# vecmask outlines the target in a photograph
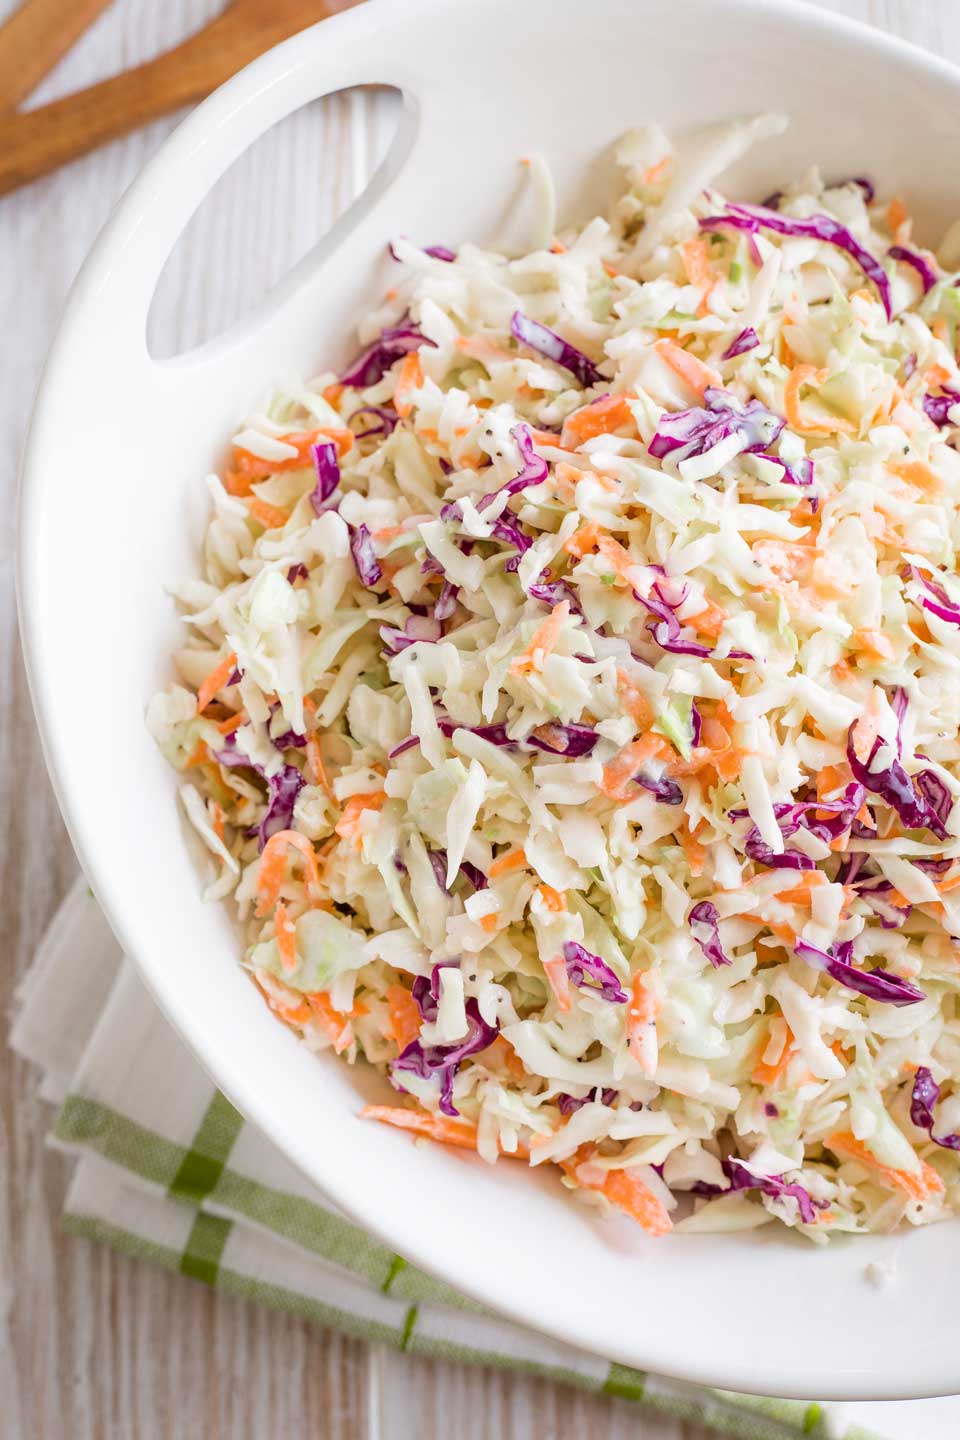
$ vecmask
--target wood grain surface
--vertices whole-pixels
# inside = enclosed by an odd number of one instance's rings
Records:
[[[528,1440],[587,1440],[707,1440],[698,1428],[644,1416],[627,1403],[587,1396],[543,1381],[394,1355],[231,1298],[57,1231],[65,1181],[65,1162],[43,1146],[51,1112],[37,1098],[36,1076],[0,1046],[0,1440],[189,1440],[266,1440],[295,1433],[323,1440]],[[0,306],[4,359],[0,403],[0,808],[6,837],[0,853],[0,889],[6,941],[0,972],[0,1017],[9,1015],[15,983],[77,868],[45,774],[20,657],[14,616],[13,573],[16,469],[31,400],[65,294],[89,246],[120,194],[172,126],[163,120],[0,202]],[[190,225],[162,280],[150,322],[156,351],[170,354],[224,328],[290,266],[353,196],[390,133],[395,113],[389,97],[355,93],[306,108],[269,134],[227,175]],[[115,0],[39,90],[36,101],[54,98],[157,54],[216,14],[218,0]],[[887,28],[960,61],[960,0],[824,0],[824,6]],[[0,18],[14,7],[0,0]]]

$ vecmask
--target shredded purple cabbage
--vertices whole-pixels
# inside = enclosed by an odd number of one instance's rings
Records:
[[[425,337],[418,326],[408,323],[383,330],[378,339],[360,354],[340,376],[341,383],[359,389],[365,389],[377,383],[402,356],[425,345],[435,347],[435,342]]]
[[[486,507],[500,494],[513,495],[533,485],[539,484],[548,478],[549,470],[547,462],[536,453],[532,436],[529,427],[524,424],[518,424],[511,432],[518,446],[523,464],[519,473],[499,489],[483,496],[476,507],[480,512]]]
[[[678,462],[707,452],[734,433],[742,437],[744,451],[764,451],[778,439],[786,422],[754,398],[742,406],[720,388],[708,387],[704,393],[705,406],[662,415],[655,433],[648,447],[650,455],[659,460],[672,453]]]
[[[633,776],[633,781],[652,794],[661,803],[672,805],[680,805],[683,801],[683,792],[678,783],[665,775],[655,776],[647,771],[642,770]]]
[[[750,452],[755,454],[780,466],[783,472],[780,478],[780,483],[788,484],[800,487],[806,487],[812,484],[814,479],[814,468],[812,459],[806,455],[797,466],[791,466],[778,455],[771,454],[765,451],[755,450]],[[818,502],[814,499],[812,503],[814,507]]]
[[[740,1161],[731,1157],[722,1161],[722,1167],[730,1182],[730,1191],[758,1189],[764,1194],[775,1199],[790,1197],[796,1201],[802,1223],[811,1224],[816,1222],[818,1209],[826,1208],[825,1202],[815,1201],[806,1188],[797,1183],[787,1183],[782,1176],[757,1176]]]
[[[420,247],[423,253],[435,259],[449,263],[453,263],[457,257],[455,252],[447,246],[438,244],[436,245]],[[388,244],[388,249],[391,256],[397,263],[402,263],[391,240]]]
[[[327,502],[339,486],[341,476],[339,467],[337,446],[331,442],[314,443],[310,448],[317,476],[316,484],[310,495],[311,504],[316,514],[323,513]]]
[[[919,788],[920,776],[910,779],[899,758],[901,746],[899,730],[897,740],[896,755],[885,768],[875,771],[870,768],[879,751],[886,748],[882,739],[878,737],[874,740],[867,762],[862,762],[857,755],[854,741],[855,721],[849,728],[846,748],[847,760],[855,777],[870,792],[878,795],[891,806],[908,829],[929,828],[939,839],[946,839],[947,833],[940,812],[942,783],[931,770],[920,773],[931,778],[922,782],[936,798],[936,803],[930,803],[924,788]]]
[[[382,580],[382,571],[374,550],[372,538],[368,528],[364,523],[350,530],[350,547],[356,570],[361,582],[370,589]]]
[[[746,327],[740,331],[733,341],[720,357],[722,361],[729,360],[749,351],[759,345],[759,340],[754,327]]]
[[[566,580],[552,577],[552,572],[548,569],[544,569],[536,581],[530,585],[527,592],[529,596],[542,602],[553,608],[564,601],[569,604],[571,612],[579,615],[583,614],[576,591]]]
[[[935,395],[925,394],[922,399],[922,407],[928,418],[937,426],[941,428],[947,427],[952,423],[949,417],[949,410],[960,401],[960,392],[945,387],[941,394]]]
[[[361,415],[374,415],[379,423],[357,434],[359,440],[375,434],[391,434],[399,422],[400,417],[392,410],[386,407],[374,405],[365,405],[353,411],[348,418],[348,424]]]
[[[568,941],[563,944],[563,957],[570,982],[598,998],[613,1003],[626,1003],[629,997],[622,987],[616,974],[607,963],[575,941]]]
[[[486,875],[475,865],[467,860],[462,860],[459,872],[464,875],[475,890],[482,890],[488,888],[489,882]]]
[[[927,259],[917,252],[901,245],[893,245],[887,252],[892,259],[910,265],[920,277],[924,295],[938,283],[938,278],[931,264]]]
[[[411,645],[420,641],[433,643],[442,639],[442,628],[440,622],[433,617],[414,615],[407,618],[403,631],[389,626],[381,626],[379,632],[386,648],[393,654],[397,654]]]
[[[803,828],[827,843],[838,839],[849,830],[865,799],[865,787],[858,782],[850,782],[838,799],[831,801],[814,798],[797,802],[777,802],[772,806],[778,826],[785,840]],[[816,868],[814,860],[802,852],[790,850],[777,854],[764,841],[757,826],[753,824],[744,838],[744,850],[748,857],[770,868],[805,870]],[[731,820],[747,818],[750,812],[739,807],[728,812]]]
[[[298,562],[290,567],[287,572],[286,577],[287,583],[292,586],[297,579],[307,579],[309,575],[308,567],[303,562]]]
[[[466,1037],[451,1045],[424,1046],[419,1039],[412,1041],[391,1065],[394,1074],[407,1072],[426,1079],[436,1079],[440,1086],[439,1110],[450,1117],[460,1115],[452,1100],[453,1083],[460,1062],[486,1049],[496,1038],[499,1026],[490,1026],[482,1017],[476,999],[471,997],[465,1003],[468,1026]],[[418,999],[416,988],[421,979],[428,988],[434,1002],[433,1017],[440,988],[438,980],[436,997],[432,992],[433,981],[427,982],[419,976],[414,983],[414,997],[420,1005],[424,994]],[[434,979],[438,970],[440,966],[434,968]]]
[[[658,579],[647,596],[643,597],[634,589],[634,596],[656,619],[647,622],[646,627],[660,648],[670,653],[689,655],[704,658],[712,654],[711,649],[695,639],[692,632],[684,626],[675,612],[687,597],[686,586],[681,586],[678,599],[668,598],[665,584]]]
[[[284,765],[276,774],[267,778],[268,792],[268,808],[257,829],[261,851],[273,834],[292,827],[296,800],[305,783],[302,773],[296,766]]]
[[[866,972],[852,965],[853,941],[844,941],[835,947],[836,953],[825,952],[801,939],[794,946],[794,954],[812,968],[827,974],[840,983],[874,1001],[901,1006],[918,1003],[926,998],[923,992],[906,980],[878,968]]]
[[[596,1102],[596,1096],[595,1092],[584,1098],[576,1097],[568,1093],[561,1093],[554,1097],[554,1101],[563,1116],[568,1117],[587,1104]],[[600,1103],[610,1107],[614,1106],[619,1092],[612,1088],[602,1088],[600,1096]]]
[[[920,606],[944,621],[960,626],[960,606],[949,595],[944,587],[938,582],[926,577],[916,566],[911,565],[906,568],[905,573],[908,578],[923,588],[925,592],[918,597]]]
[[[688,924],[694,939],[709,962],[716,968],[733,963],[723,949],[719,935],[719,914],[712,902],[702,901],[694,905],[688,916]]]
[[[919,1066],[916,1070],[912,1092],[910,1110],[911,1120],[918,1128],[925,1129],[934,1143],[943,1148],[956,1151],[960,1150],[960,1134],[953,1133],[940,1137],[934,1135],[933,1128],[935,1121],[933,1111],[940,1098],[940,1086],[934,1081],[931,1071],[926,1066]]]
[[[388,759],[393,759],[413,748],[419,745],[420,741],[418,736],[412,735],[407,737],[392,749],[388,753]]]
[[[858,242],[849,230],[832,217],[822,214],[817,214],[804,219],[788,217],[761,207],[730,204],[732,214],[742,219],[755,222],[757,226],[788,236],[814,238],[843,250],[855,261],[878,290],[887,318],[892,319],[892,310],[889,279],[880,262]]]
[[[913,907],[909,903],[904,906],[898,905],[889,898],[894,888],[891,882],[880,876],[869,876],[853,883],[856,893],[880,919],[882,928],[891,929],[900,928],[910,916]]]
[[[603,378],[596,366],[585,354],[547,327],[531,319],[517,309],[511,318],[511,332],[518,341],[571,372],[584,388],[599,383]]]
[[[445,580],[434,606],[433,614],[435,620],[442,623],[451,618],[455,612],[459,587]]]
[[[547,730],[549,738],[532,733],[523,739],[510,739],[505,724],[499,723],[477,726],[463,726],[446,716],[437,716],[437,724],[442,733],[449,739],[457,729],[463,729],[500,748],[516,749],[531,748],[547,753],[564,755],[570,758],[581,758],[591,753],[599,738],[596,731],[584,725],[552,722],[540,729]]]

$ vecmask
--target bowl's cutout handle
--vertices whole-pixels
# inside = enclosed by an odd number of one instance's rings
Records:
[[[72,300],[79,304],[103,291],[110,295],[109,324],[100,341],[111,348],[113,365],[121,367],[126,381],[144,371],[203,368],[218,361],[262,332],[316,274],[319,267],[355,233],[396,182],[414,152],[420,129],[420,106],[386,58],[355,57],[356,47],[334,43],[341,20],[357,22],[364,9],[327,21],[276,47],[235,76],[190,114],[132,185],[106,227],[78,279]],[[270,128],[308,103],[357,85],[380,85],[401,90],[403,101],[397,129],[387,153],[364,190],[315,246],[272,288],[259,305],[221,335],[183,355],[160,361],[149,356],[146,322],[161,273],[182,232],[221,176]]]

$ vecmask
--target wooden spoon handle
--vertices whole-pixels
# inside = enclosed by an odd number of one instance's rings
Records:
[[[195,103],[272,45],[331,12],[324,0],[315,0],[307,14],[305,6],[277,5],[275,16],[251,25],[248,19],[240,24],[230,8],[200,32],[155,60],[35,110],[3,116],[0,126],[0,194],[7,193],[112,139],[117,138],[181,106]]]
[[[0,28],[0,107],[14,109],[35,87],[112,0],[23,0],[22,4]]]

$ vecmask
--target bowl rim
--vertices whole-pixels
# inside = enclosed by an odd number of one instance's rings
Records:
[[[51,480],[40,463],[43,433],[55,422],[50,401],[62,358],[109,278],[112,257],[131,241],[153,187],[172,174],[229,112],[282,80],[319,26],[314,26],[270,49],[219,88],[184,119],[139,174],[115,210],[73,286],[40,381],[23,456],[18,494],[16,584],[21,639],[29,687],[48,774],[78,859],[114,933],[166,1017],[205,1070],[249,1121],[261,1129],[321,1192],[356,1223],[413,1260],[416,1265],[517,1324],[594,1354],[593,1339],[572,1310],[560,1318],[531,1296],[504,1295],[477,1274],[462,1279],[432,1255],[429,1243],[411,1232],[399,1236],[374,1199],[338,1188],[336,1176],[319,1179],[308,1139],[274,1138],[270,1102],[252,1083],[239,1060],[229,1073],[211,1063],[204,1041],[204,1028],[179,992],[165,988],[141,956],[137,925],[127,901],[109,882],[95,818],[83,812],[72,777],[76,763],[58,741],[50,719],[52,696],[43,635],[32,596],[43,528],[42,501]],[[862,1386],[819,1374],[808,1378],[800,1365],[765,1366],[758,1380],[755,1364],[748,1359],[737,1373],[716,1373],[708,1359],[684,1354],[678,1341],[665,1345],[648,1333],[642,1359],[627,1345],[611,1347],[613,1359],[693,1383],[760,1393],[808,1399],[827,1393],[838,1399],[894,1399],[953,1394],[960,1377],[943,1369],[924,1371],[924,1379],[912,1385],[899,1379],[878,1386],[865,1398]],[[783,17],[825,39],[842,34],[879,59],[908,60],[919,70],[948,81],[960,92],[960,68],[917,45],[836,12],[821,10],[803,0],[726,0],[729,10],[766,20]],[[402,8],[411,20],[448,8],[451,0],[368,0],[365,4],[321,21],[327,46],[360,37],[383,16]],[[577,13],[580,0],[553,0]],[[455,0],[466,9],[489,0]]]

